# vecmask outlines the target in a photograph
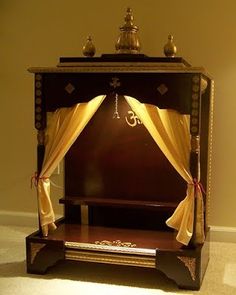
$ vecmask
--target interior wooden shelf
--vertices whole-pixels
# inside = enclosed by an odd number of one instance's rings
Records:
[[[80,248],[84,244],[96,245],[96,242],[108,241],[112,242],[118,240],[124,243],[130,243],[134,244],[136,249],[142,248],[143,249],[166,249],[177,250],[182,248],[182,244],[176,241],[176,234],[173,230],[167,231],[141,230],[137,229],[129,229],[109,227],[95,226],[86,225],[70,224],[60,223],[56,230],[49,234],[46,239],[53,240],[57,240],[64,241],[66,245],[68,242],[80,244]]]
[[[123,207],[149,209],[157,210],[161,209],[162,210],[166,209],[167,210],[173,210],[177,207],[178,203],[174,202],[163,202],[143,200],[133,200],[109,198],[99,198],[85,197],[87,198],[81,197],[68,197],[64,198],[60,198],[59,203],[63,204],[74,205],[78,205],[99,206],[104,206]]]

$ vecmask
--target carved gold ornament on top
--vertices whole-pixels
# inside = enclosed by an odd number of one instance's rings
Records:
[[[88,36],[85,44],[82,49],[83,53],[84,56],[89,57],[93,57],[95,55],[96,51],[96,49],[91,36]]]
[[[138,30],[138,28],[133,22],[133,17],[132,10],[128,7],[127,12],[125,18],[125,24],[119,28],[121,32],[115,45],[116,51],[116,53],[121,54],[135,54],[139,53],[141,48],[139,38],[137,34]]]
[[[164,53],[166,57],[175,57],[177,52],[177,48],[174,43],[173,41],[173,37],[172,35],[168,35],[168,40],[163,49],[164,49]]]

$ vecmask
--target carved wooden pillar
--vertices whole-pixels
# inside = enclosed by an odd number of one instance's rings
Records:
[[[45,137],[46,119],[46,115],[45,102],[43,94],[43,75],[39,73],[36,73],[35,76],[35,85],[34,83],[35,89],[35,128],[36,128],[38,132],[37,137],[38,144],[37,145],[37,171],[35,176],[36,178],[35,180],[37,184],[37,176],[38,178],[41,172],[43,163],[45,150]],[[39,228],[41,232],[40,217],[39,212],[38,213],[39,227]],[[38,205],[38,209],[39,211],[39,206]]]
[[[193,180],[197,182],[200,181],[200,131],[201,125],[200,127],[201,117],[200,119],[201,114],[200,109],[201,111],[201,93],[202,83],[201,74],[194,74],[192,77],[192,85],[191,108],[190,122],[191,144],[190,165],[190,169]],[[193,235],[191,240],[191,244],[196,244],[196,216],[197,200],[195,197],[194,202],[194,218]]]
[[[37,175],[38,177],[41,171],[44,157],[45,147],[45,131],[43,130],[38,130],[37,141],[38,139],[37,152]]]

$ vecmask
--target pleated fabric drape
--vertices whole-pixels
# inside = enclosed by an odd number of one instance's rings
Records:
[[[125,95],[125,99],[147,129],[152,137],[168,160],[187,183],[186,196],[178,205],[174,213],[166,222],[168,226],[177,230],[178,232],[176,238],[179,242],[187,246],[193,234],[195,198],[197,198],[196,219],[196,230],[195,237],[197,243],[202,243],[204,240],[204,208],[202,192],[200,182],[200,175],[198,179],[193,179],[190,170],[189,162],[191,147],[190,143],[189,120],[189,115],[183,115],[174,110],[160,109],[153,105],[143,104],[134,98]]]
[[[48,231],[56,228],[55,223],[54,225],[55,219],[50,197],[50,177],[53,172],[82,131],[93,116],[103,101],[105,97],[104,95],[100,95],[85,103],[79,103],[72,107],[68,108],[60,108],[53,113],[50,123],[46,130],[45,145],[45,154],[41,172],[39,176],[37,176],[37,191],[38,197],[39,217],[42,230],[44,236],[48,236]]]
[[[200,184],[200,175],[197,180],[192,178],[189,165],[190,149],[189,116],[180,114],[173,110],[162,110],[153,105],[143,104],[131,97],[125,95],[125,99],[147,129],[154,140],[172,165],[187,183],[186,197],[180,203],[171,217],[166,222],[168,226],[173,228],[178,231],[176,238],[181,244],[188,245],[193,233],[194,214],[196,214],[196,230],[195,234],[196,242],[201,243],[204,241],[204,208],[202,192]],[[47,237],[49,229],[55,229],[55,219],[50,197],[50,177],[54,170],[95,113],[103,101],[106,96],[100,95],[86,103],[79,103],[72,107],[59,109],[54,112],[49,125],[46,130],[46,136],[44,160],[41,172],[37,179],[37,187],[40,223],[42,228],[43,235]],[[195,197],[197,206],[196,210],[194,209],[195,203]]]

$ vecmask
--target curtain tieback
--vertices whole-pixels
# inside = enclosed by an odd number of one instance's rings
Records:
[[[199,181],[195,178],[194,177],[193,182],[194,188],[199,190],[206,195],[206,192],[201,182]]]
[[[40,179],[45,180],[49,179],[49,177],[39,177],[37,172],[35,172],[33,176],[31,178],[31,189],[33,186],[33,184],[36,188],[38,185],[38,183]]]

